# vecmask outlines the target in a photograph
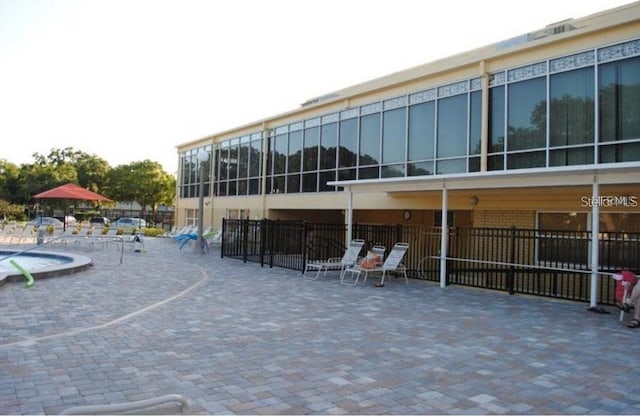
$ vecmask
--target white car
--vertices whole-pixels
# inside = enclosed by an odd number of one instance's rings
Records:
[[[43,225],[47,226],[51,225],[55,227],[62,227],[63,223],[59,220],[53,217],[35,217],[37,218],[33,220],[28,222],[27,225],[39,226]]]
[[[114,222],[116,228],[142,228],[146,227],[146,221],[142,219],[138,218],[135,218],[123,217]]]

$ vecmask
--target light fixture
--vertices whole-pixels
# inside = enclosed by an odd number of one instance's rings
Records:
[[[199,250],[204,254],[203,239],[203,225],[204,217],[203,213],[204,207],[204,183],[205,165],[209,158],[209,153],[202,148],[197,154],[197,158],[200,164],[199,189],[198,221],[197,228],[197,234],[196,251]]]
[[[479,201],[477,195],[476,197],[475,195],[470,197],[469,202],[471,206],[475,206],[477,205]]]

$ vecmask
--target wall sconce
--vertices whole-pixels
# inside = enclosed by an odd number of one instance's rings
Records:
[[[477,205],[479,201],[478,197],[474,195],[470,197],[469,202],[471,206],[475,206]]]

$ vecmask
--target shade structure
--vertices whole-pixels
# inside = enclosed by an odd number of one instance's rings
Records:
[[[91,201],[112,202],[112,200],[104,196],[81,187],[78,185],[72,183],[68,183],[43,192],[42,192],[33,196],[34,199],[69,199]]]

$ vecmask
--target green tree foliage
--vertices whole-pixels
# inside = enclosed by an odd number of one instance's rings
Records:
[[[155,215],[159,204],[172,204],[175,197],[176,182],[174,177],[164,171],[159,163],[149,160],[145,160],[140,162],[132,162],[131,164],[118,166],[110,171],[108,177],[108,187],[111,197],[119,201],[128,201],[137,202],[141,207],[143,213],[147,207],[151,207],[155,217]]]
[[[19,166],[0,158],[0,200],[10,205],[28,205],[33,203],[33,195],[67,183],[73,183],[102,194],[116,201],[127,202],[131,201],[138,202],[143,208],[152,207],[154,211],[159,204],[172,204],[175,197],[175,178],[164,171],[159,163],[146,160],[112,168],[107,161],[97,156],[67,147],[63,149],[52,149],[48,155],[33,153],[34,163]],[[52,200],[51,204],[56,205],[57,202]]]

